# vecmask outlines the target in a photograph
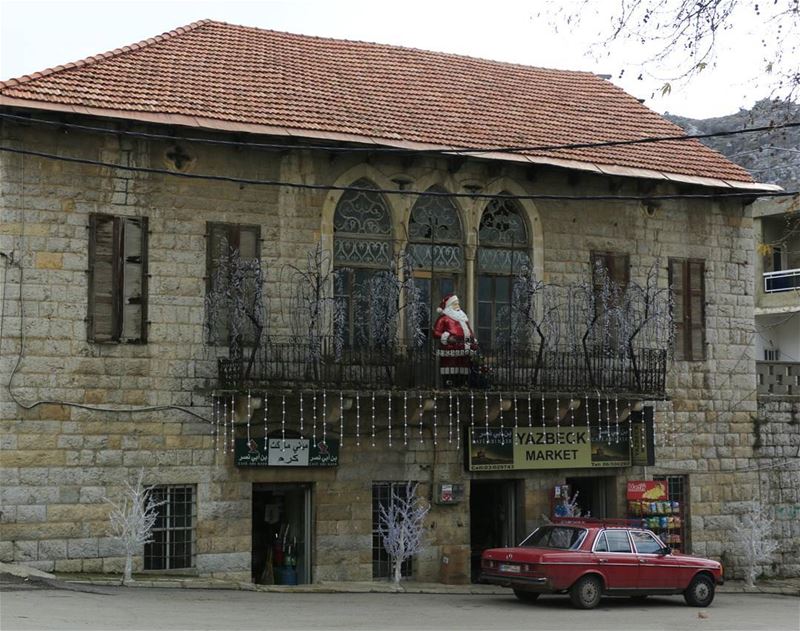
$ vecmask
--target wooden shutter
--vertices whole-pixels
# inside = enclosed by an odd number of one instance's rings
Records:
[[[128,342],[144,342],[146,338],[146,314],[147,218],[125,218],[121,220],[123,234],[122,239],[123,250],[121,254],[122,276],[121,298],[122,306],[122,340]]]
[[[109,342],[119,340],[119,311],[120,297],[117,280],[120,273],[118,257],[120,234],[119,224],[113,216],[94,214],[90,216],[89,271],[89,327],[88,336],[90,341],[101,342]]]
[[[229,225],[209,222],[207,226],[207,254],[206,263],[207,291],[209,295],[213,294],[217,296],[224,295],[227,284],[227,278],[220,273],[220,264],[229,254],[230,250]],[[220,344],[227,343],[228,333],[228,317],[227,310],[216,305],[206,310],[206,317],[210,319],[208,329],[211,343]]]
[[[228,258],[233,251],[238,251],[241,258],[245,260],[256,260],[260,258],[260,227],[208,222],[207,227],[207,257],[206,261],[207,277],[207,291],[219,297],[229,294],[230,278],[220,271],[220,261]],[[210,323],[210,343],[225,344],[229,342],[229,315],[226,308],[215,307],[207,310],[206,317],[214,319]],[[254,287],[249,284],[245,289],[245,300],[249,300],[251,305],[254,295]],[[253,338],[253,332],[250,323],[245,323],[245,339]]]
[[[675,329],[675,350],[676,358],[688,361],[699,361],[705,359],[705,307],[704,260],[669,259],[669,278],[673,299],[673,322]]]
[[[123,341],[132,342],[144,342],[146,338],[146,321],[147,218],[125,218],[93,213],[90,217],[89,274],[88,339],[98,343]]]
[[[630,274],[629,255],[611,252],[591,252],[592,275],[595,288],[599,288],[600,282],[597,273],[598,265],[603,267],[607,270],[608,278],[617,286],[617,295],[622,295],[626,289],[630,278]]]

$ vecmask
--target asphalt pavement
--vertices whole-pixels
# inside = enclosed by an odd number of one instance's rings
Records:
[[[686,606],[681,597],[652,597],[641,603],[628,599],[604,599],[597,609],[590,611],[575,610],[564,596],[543,596],[534,604],[522,604],[510,594],[455,593],[325,593],[259,592],[238,590],[138,588],[65,584],[35,577],[3,583],[0,595],[0,627],[3,631],[90,630],[236,630],[320,630],[327,629],[368,630],[512,630],[534,629],[541,630],[590,629],[598,631],[655,630],[681,630],[728,631],[745,630],[796,631],[800,626],[800,601],[796,597],[770,594],[741,594],[719,593],[710,608],[700,609]]]

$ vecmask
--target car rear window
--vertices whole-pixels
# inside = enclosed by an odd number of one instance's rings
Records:
[[[560,526],[544,526],[536,530],[527,537],[520,545],[527,547],[537,547],[561,549],[575,549],[579,548],[586,534],[586,529]]]

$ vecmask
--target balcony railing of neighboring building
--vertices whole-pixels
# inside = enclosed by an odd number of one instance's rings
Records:
[[[757,391],[759,395],[796,396],[800,397],[800,362],[758,361],[756,365],[757,373]]]
[[[577,348],[560,350],[544,349],[531,345],[509,345],[473,354],[465,374],[453,377],[441,374],[438,359],[433,348],[402,344],[354,348],[343,346],[332,337],[322,337],[315,340],[301,340],[285,337],[266,337],[255,353],[245,352],[243,359],[219,359],[219,386],[223,388],[292,388],[301,384],[305,387],[336,389],[387,390],[414,389],[464,389],[504,391],[534,391],[572,394],[606,392],[633,394],[658,398],[664,395],[668,352],[662,349],[637,349],[624,353],[611,353],[607,349]]]
[[[765,293],[773,293],[794,290],[800,290],[800,268],[790,269],[771,272],[765,272],[763,275]]]

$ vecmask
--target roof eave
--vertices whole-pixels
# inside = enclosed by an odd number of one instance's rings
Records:
[[[533,156],[507,152],[490,152],[468,151],[455,146],[375,137],[350,133],[333,132],[221,120],[212,118],[150,112],[117,110],[108,108],[98,108],[16,98],[0,94],[0,106],[17,107],[82,115],[210,130],[320,140],[347,142],[411,150],[453,152],[458,151],[458,155],[475,157],[481,159],[539,164],[594,173],[594,174],[660,180],[706,187],[768,192],[784,190],[779,186],[768,184],[694,176],[641,168],[604,164],[546,156]]]

